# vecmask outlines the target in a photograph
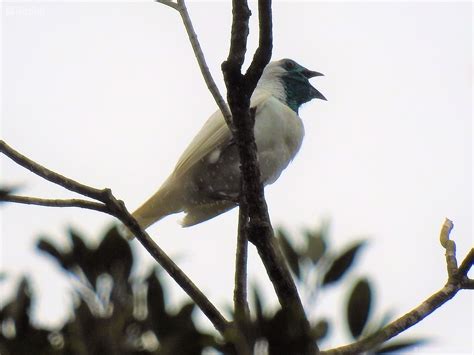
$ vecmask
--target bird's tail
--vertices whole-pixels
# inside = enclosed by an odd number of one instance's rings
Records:
[[[166,185],[161,188],[142,205],[137,210],[132,213],[133,217],[137,220],[142,229],[146,229],[153,224],[168,215],[183,211],[182,210],[180,199],[176,197],[172,190],[170,190]],[[127,229],[124,236],[128,239],[133,239],[134,237],[132,233]]]

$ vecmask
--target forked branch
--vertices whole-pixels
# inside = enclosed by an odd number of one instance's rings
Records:
[[[457,266],[456,253],[455,255],[456,246],[454,241],[450,239],[450,233],[453,227],[453,223],[450,220],[446,219],[442,227],[440,235],[440,241],[445,250],[445,254],[448,273],[448,280],[445,286],[425,300],[418,306],[398,319],[392,322],[377,332],[359,341],[349,345],[321,352],[321,354],[329,355],[342,354],[356,354],[375,349],[383,343],[394,337],[422,320],[456,295],[458,291],[465,289],[474,289],[474,280],[468,277],[468,272],[472,268],[474,261],[474,248],[472,248],[462,262],[459,268]]]
[[[12,148],[4,141],[0,139],[0,151],[19,165],[26,168],[35,174],[53,183],[72,191],[101,202],[97,202],[77,199],[62,200],[43,199],[32,197],[4,195],[0,196],[0,201],[6,201],[25,204],[31,204],[54,207],[78,207],[103,212],[116,217],[128,228],[132,231],[139,241],[154,258],[180,286],[198,306],[222,335],[228,330],[229,324],[217,309],[187,276],[159,246],[151,239],[125,207],[124,203],[114,197],[110,189],[97,189],[83,184],[52,171],[28,158]]]

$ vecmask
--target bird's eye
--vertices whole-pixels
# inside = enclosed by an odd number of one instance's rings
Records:
[[[291,60],[287,60],[285,63],[285,66],[287,70],[291,70],[295,68],[295,62]]]

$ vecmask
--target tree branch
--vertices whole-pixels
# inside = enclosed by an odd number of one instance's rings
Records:
[[[179,11],[179,5],[175,2],[168,0],[156,0],[156,2],[157,2],[170,7],[174,9]]]
[[[248,245],[248,241],[246,233],[246,226],[248,213],[246,210],[245,206],[241,205],[239,212],[239,228],[237,241],[236,256],[235,277],[234,300],[234,312],[238,318],[246,319],[249,314],[249,309],[247,301],[247,267]]]
[[[21,204],[36,205],[40,206],[53,207],[75,207],[103,212],[104,213],[111,214],[106,205],[100,203],[79,199],[48,199],[32,197],[25,196],[9,195],[0,196],[0,201],[5,202],[9,202]]]
[[[273,285],[280,303],[284,311],[298,319],[301,333],[308,336],[305,353],[312,354],[318,351],[315,342],[310,340],[310,326],[290,272],[276,242],[268,213],[257,155],[257,148],[254,135],[255,108],[250,109],[250,98],[265,67],[271,58],[272,48],[272,16],[270,0],[259,0],[259,46],[254,56],[251,64],[246,74],[242,76],[241,69],[245,58],[250,12],[246,0],[233,0],[233,19],[231,33],[231,44],[227,60],[221,64],[227,89],[227,97],[233,119],[234,131],[234,138],[238,147],[241,166],[241,187],[240,206],[245,206],[248,211],[248,216],[246,226],[247,239],[255,245]]]
[[[259,25],[259,45],[254,55],[252,62],[245,75],[246,80],[249,86],[255,88],[262,73],[265,67],[271,59],[273,43],[272,26],[272,17],[271,0],[260,0],[258,4]]]
[[[35,174],[53,183],[80,194],[103,202],[106,210],[99,209],[99,204],[91,206],[92,202],[79,200],[81,206],[73,206],[80,207],[94,209],[114,216],[122,222],[137,238],[140,242],[154,258],[168,273],[198,306],[223,336],[230,326],[228,321],[223,317],[217,309],[187,276],[173,261],[150,237],[139,225],[138,223],[126,208],[123,202],[116,199],[113,195],[110,189],[97,189],[77,182],[50,170],[28,158],[18,152],[9,146],[2,140],[0,140],[0,151],[19,165],[24,167],[31,171]],[[33,198],[34,204],[53,205],[55,200],[41,199],[37,199]],[[22,203],[26,202],[25,198],[18,196],[14,196],[15,202]],[[57,204],[75,200],[58,200]]]
[[[168,273],[196,304],[213,324],[216,329],[224,336],[230,325],[228,321],[223,317],[217,309],[209,300],[187,276],[174,262],[151,238],[140,226],[136,220],[125,207],[123,201],[118,201],[110,192],[110,203],[113,207],[116,216],[135,236],[145,248],[154,258]]]
[[[470,286],[474,280],[468,278],[467,274],[473,265],[474,259],[474,249],[471,249],[461,264],[461,268],[457,268],[457,261],[454,253],[455,247],[455,242],[449,239],[449,235],[453,227],[452,221],[446,219],[441,230],[440,237],[441,244],[446,250],[446,260],[448,271],[448,281],[444,287],[432,295],[415,308],[398,319],[392,322],[377,332],[355,343],[345,346],[321,352],[321,354],[329,355],[340,354],[356,354],[375,349],[384,342],[392,338],[416,324],[432,313],[438,308],[455,296],[459,290],[466,289],[472,289]]]
[[[107,189],[102,189],[102,190],[90,187],[65,177],[42,166],[36,163],[7,145],[3,140],[0,140],[0,152],[4,154],[17,163],[37,175],[51,182],[61,186],[69,190],[105,203],[104,199],[107,194]]]
[[[246,0],[232,0],[232,15],[231,40],[228,58],[225,65],[230,66],[226,69],[238,78],[241,74],[241,68],[244,62],[247,48],[247,38],[249,34],[249,21],[251,13]]]
[[[218,89],[208,67],[196,33],[191,20],[184,0],[178,0],[177,3],[169,0],[156,0],[157,2],[168,6],[178,11],[181,17],[190,41],[202,75],[209,90],[223,115],[226,122],[230,130],[233,130],[232,125],[232,117],[228,107]]]
[[[468,254],[461,264],[458,270],[459,274],[463,276],[468,276],[468,273],[472,267],[474,262],[474,248],[472,248],[469,252]]]

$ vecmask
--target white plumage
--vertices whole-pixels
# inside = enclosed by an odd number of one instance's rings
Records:
[[[174,213],[186,212],[181,224],[186,227],[208,220],[236,206],[240,188],[240,169],[237,149],[221,112],[217,111],[207,121],[180,157],[173,172],[154,195],[132,214],[144,229],[166,216]],[[285,59],[267,65],[251,98],[251,107],[256,108],[254,129],[262,180],[264,185],[273,183],[294,157],[300,148],[304,134],[303,123],[295,111],[286,104],[292,87],[286,84],[285,78],[293,67],[295,73],[299,70],[299,75],[305,77],[307,84],[311,88],[307,98],[299,100],[305,102],[316,97],[325,98],[309,84],[308,78],[322,74],[307,70],[291,60]]]

